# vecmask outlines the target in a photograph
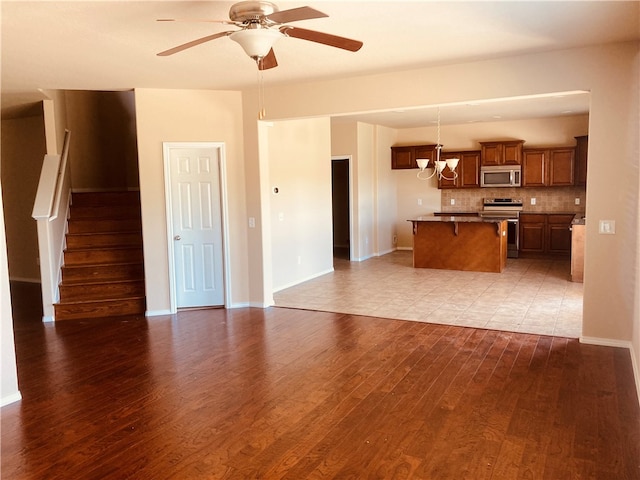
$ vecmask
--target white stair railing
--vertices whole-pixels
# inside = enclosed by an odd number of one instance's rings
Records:
[[[43,321],[55,321],[54,305],[59,299],[59,284],[61,280],[61,270],[65,245],[65,236],[67,229],[67,220],[69,209],[71,189],[70,169],[68,163],[68,156],[70,133],[67,129],[65,135],[62,153],[58,155],[45,155],[33,209],[32,216],[37,221],[37,228],[42,290],[43,312]]]

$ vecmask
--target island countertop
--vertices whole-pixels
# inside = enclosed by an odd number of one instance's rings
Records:
[[[458,216],[454,215],[449,216],[445,215],[427,215],[423,216],[420,216],[407,220],[413,222],[430,222],[451,223],[455,222],[466,223],[501,223],[505,218],[494,218],[475,216],[462,215]]]

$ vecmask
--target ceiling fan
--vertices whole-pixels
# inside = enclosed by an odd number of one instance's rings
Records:
[[[231,6],[229,13],[230,20],[199,20],[201,21],[234,25],[241,28],[240,30],[220,32],[200,38],[158,53],[157,56],[169,56],[195,46],[223,37],[228,37],[240,44],[248,55],[255,60],[260,70],[275,68],[278,64],[272,47],[277,40],[283,37],[291,37],[331,46],[354,52],[359,50],[364,44],[360,41],[316,31],[291,26],[286,23],[303,20],[327,17],[324,13],[307,6],[280,11],[274,3],[266,1],[242,1]],[[157,21],[182,21],[178,19],[160,19]]]

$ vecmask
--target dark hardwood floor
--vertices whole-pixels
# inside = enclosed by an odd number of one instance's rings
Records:
[[[582,344],[571,339],[290,309],[191,310],[176,316],[73,320],[44,325],[36,315],[15,313],[15,328],[19,381],[23,400],[2,408],[2,479],[409,479],[640,479],[640,414],[628,350]]]

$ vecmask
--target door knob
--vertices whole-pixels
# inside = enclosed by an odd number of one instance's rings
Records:
[[[181,240],[181,236],[180,235],[176,235],[175,237],[174,235],[174,240],[177,241]]]

